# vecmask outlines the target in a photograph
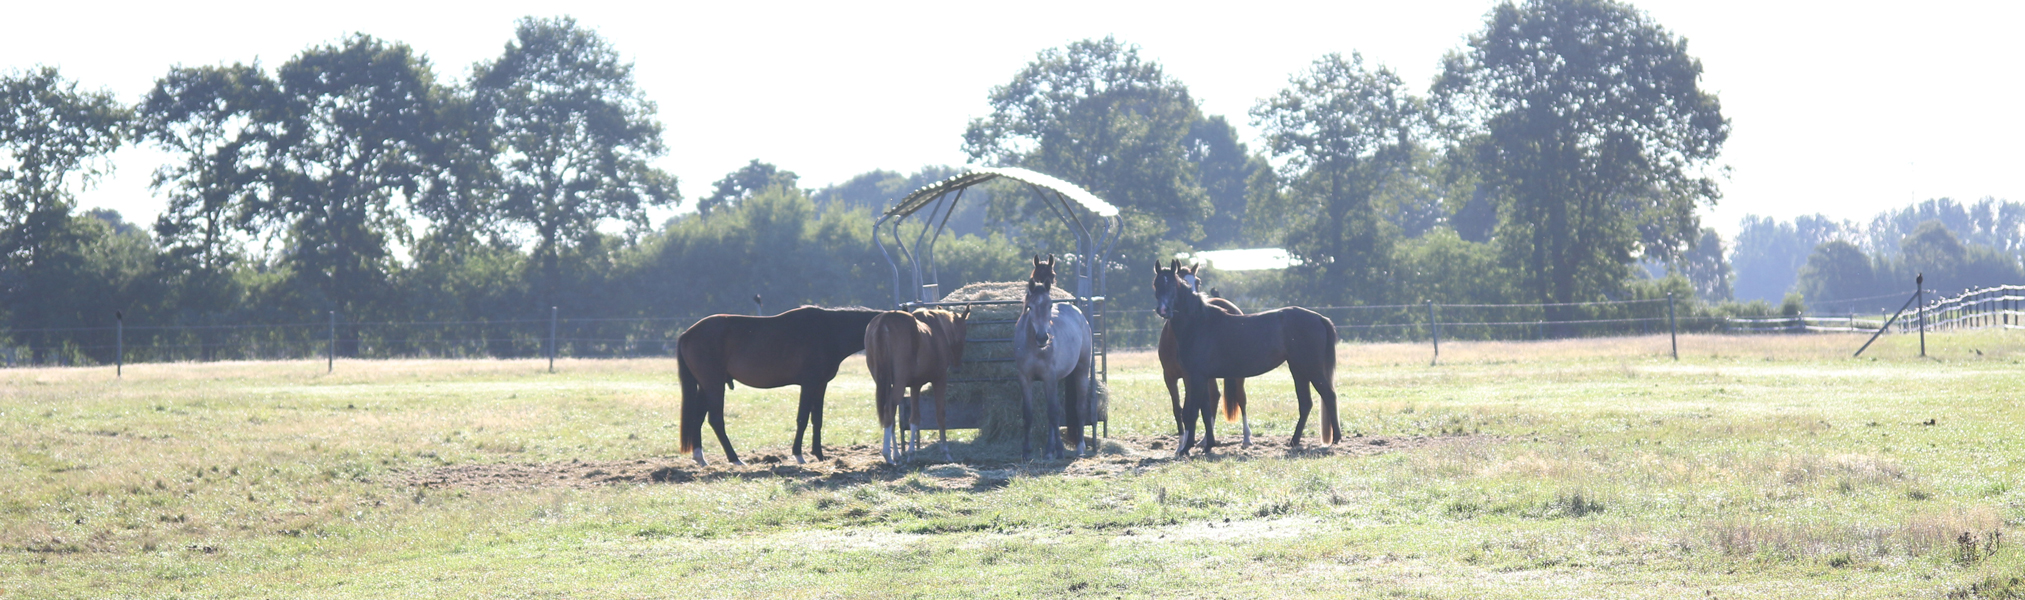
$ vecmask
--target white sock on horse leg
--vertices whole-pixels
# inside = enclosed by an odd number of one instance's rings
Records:
[[[703,466],[707,464],[704,455],[704,451],[700,444],[694,449],[694,460],[699,466]]]

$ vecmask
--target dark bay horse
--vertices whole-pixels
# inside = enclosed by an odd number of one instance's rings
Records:
[[[913,431],[912,451],[919,451],[920,433],[917,424],[924,387],[932,385],[937,409],[937,419],[946,460],[954,461],[948,450],[946,428],[948,374],[961,364],[970,310],[960,314],[938,309],[918,309],[912,312],[890,311],[877,315],[863,331],[866,363],[875,383],[875,407],[884,432],[882,454],[889,463],[896,462],[900,453],[894,442],[894,417],[901,399],[911,390],[909,415],[902,431],[902,447],[906,446],[905,432]]]
[[[1170,394],[1171,407],[1176,424],[1178,437],[1184,434],[1182,401],[1179,383],[1186,376],[1179,358],[1179,345],[1171,323],[1165,323],[1162,329],[1157,348],[1157,355],[1162,367],[1162,377]],[[1243,446],[1249,446],[1251,432],[1249,426],[1243,378],[1229,378],[1224,380],[1223,393],[1219,394],[1213,382],[1210,390],[1212,407],[1221,397],[1226,421],[1242,421]],[[1159,286],[1178,280],[1190,288],[1200,288],[1196,277],[1201,269],[1199,265],[1182,266],[1178,261],[1171,261],[1170,267],[1162,268],[1156,260],[1156,275],[1154,281],[1157,297]],[[1244,314],[1236,305],[1212,293],[1207,303],[1232,315]],[[1156,306],[1156,313],[1164,319],[1170,316],[1165,306]]]
[[[1316,312],[1295,306],[1246,315],[1232,315],[1211,306],[1198,290],[1188,287],[1169,271],[1167,283],[1155,286],[1156,305],[1170,317],[1178,342],[1178,354],[1187,378],[1183,417],[1184,431],[1176,454],[1185,456],[1193,444],[1197,416],[1202,416],[1204,453],[1214,450],[1214,404],[1209,388],[1213,378],[1255,377],[1286,363],[1294,380],[1299,416],[1289,446],[1298,447],[1312,404],[1310,387],[1322,398],[1321,434],[1325,444],[1334,444],[1340,437],[1333,384],[1336,335],[1332,321]]]
[[[1076,451],[1079,457],[1085,448],[1081,427],[1092,389],[1089,381],[1093,358],[1093,334],[1087,320],[1076,305],[1054,303],[1051,293],[1055,261],[1052,254],[1044,264],[1036,256],[1034,271],[1029,277],[1022,314],[1014,324],[1012,337],[1014,364],[1022,391],[1022,457],[1031,455],[1030,435],[1035,399],[1033,386],[1038,385],[1043,393],[1041,410],[1048,430],[1043,457],[1060,458],[1062,454],[1062,428],[1066,426],[1077,446]]]
[[[707,418],[730,462],[741,464],[726,433],[723,421],[725,391],[736,382],[763,389],[794,385],[801,386],[793,453],[798,463],[803,461],[801,447],[804,433],[813,420],[812,452],[819,461],[824,457],[821,446],[824,391],[846,357],[863,350],[866,326],[881,311],[859,308],[835,309],[805,306],[768,317],[719,314],[701,319],[678,337],[678,371],[682,387],[681,452],[692,452],[698,465],[705,464],[701,442],[701,427]]]

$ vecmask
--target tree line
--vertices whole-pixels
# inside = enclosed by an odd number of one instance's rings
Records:
[[[1772,300],[1791,294],[1813,309],[1824,313],[1865,312],[1895,308],[1913,293],[1915,278],[1924,275],[1924,287],[1944,296],[1995,285],[2025,283],[2025,203],[1986,198],[1970,204],[1942,197],[1879,213],[1866,223],[1807,214],[1788,221],[1756,216],[1746,216],[1732,252],[1738,298]]]
[[[138,104],[82,89],[49,66],[0,76],[0,316],[7,344],[103,362],[106,352],[74,341],[64,329],[102,326],[118,310],[135,326],[313,322],[337,312],[348,322],[514,320],[562,314],[617,319],[751,311],[755,293],[773,310],[802,303],[888,305],[891,273],[870,237],[875,215],[907,192],[962,171],[946,166],[874,171],[821,188],[804,188],[793,171],[757,159],[725,176],[675,218],[650,224],[647,209],[683,205],[673,177],[652,165],[667,149],[656,106],[634,84],[631,64],[593,31],[568,18],[521,20],[501,55],[475,65],[466,81],[445,81],[408,45],[361,34],[307,49],[276,67],[244,63],[172,68]],[[1531,0],[1498,4],[1423,89],[1355,53],[1323,55],[1241,116],[1264,134],[1257,149],[1241,140],[1230,116],[1204,114],[1188,88],[1133,45],[1107,36],[1048,49],[985,95],[991,111],[959,132],[972,165],[1028,167],[1080,185],[1120,207],[1128,224],[1109,275],[1114,310],[1145,308],[1145,260],[1198,250],[1283,246],[1298,262],[1285,272],[1224,277],[1223,290],[1252,304],[1563,303],[1676,295],[1728,301],[1732,276],[1719,240],[1694,214],[1721,198],[1713,164],[1730,130],[1716,97],[1699,86],[1701,67],[1681,38],[1629,5],[1607,0]],[[938,253],[945,285],[1016,278],[1022,256],[1073,248],[1064,230],[1021,190],[998,186],[950,218],[953,237]],[[154,224],[127,223],[116,212],[75,210],[75,191],[105,174],[107,155],[125,143],[158,147],[174,157],[151,180],[169,206]],[[1582,317],[1583,307],[1555,307],[1543,319]]]

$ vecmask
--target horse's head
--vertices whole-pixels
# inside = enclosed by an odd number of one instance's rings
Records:
[[[1199,277],[1202,267],[1200,263],[1193,263],[1189,265],[1177,268],[1176,275],[1185,283],[1188,288],[1199,291],[1201,286]]]
[[[1199,314],[1208,307],[1208,300],[1197,287],[1189,286],[1182,283],[1180,277],[1175,277],[1176,286],[1170,296],[1167,309],[1169,319],[1185,319],[1193,317]]]
[[[1153,282],[1153,288],[1156,304],[1155,310],[1158,315],[1164,318],[1171,318],[1173,301],[1176,294],[1184,292],[1188,284],[1178,275],[1184,268],[1176,261],[1171,261],[1170,266],[1162,267],[1156,259],[1156,271]]]
[[[967,334],[967,321],[971,314],[971,309],[967,306],[962,313],[939,309],[916,309],[915,314],[926,321],[930,321],[938,336],[944,340],[944,355],[951,371],[959,371],[963,359]]]
[[[1024,302],[1024,308],[1029,337],[1039,346],[1046,346],[1049,342],[1053,318],[1052,309],[1053,300],[1050,286],[1039,282],[1029,280]]]
[[[1037,254],[1033,259],[1033,269],[1029,277],[1029,282],[1037,282],[1045,286],[1053,286],[1055,282],[1055,275],[1056,257],[1052,253],[1044,263]]]
[[[949,336],[952,344],[950,348],[950,370],[959,371],[963,360],[967,334],[967,321],[971,314],[971,308],[967,306],[961,315],[952,312],[949,324]]]

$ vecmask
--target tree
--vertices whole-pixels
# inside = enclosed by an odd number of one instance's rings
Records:
[[[1692,243],[1700,230],[1694,208],[1720,198],[1716,182],[1701,170],[1716,157],[1730,130],[1716,97],[1698,87],[1701,63],[1687,53],[1686,42],[1632,7],[1609,0],[1529,0],[1523,4],[1503,3],[1493,9],[1484,30],[1471,36],[1465,49],[1447,55],[1432,97],[1448,133],[1477,166],[1483,181],[1498,194],[1500,221],[1494,236],[1526,295],[1543,302],[1583,302],[1621,289],[1634,258],[1664,259]]]
[[[1892,285],[1888,281],[1881,287],[1873,261],[1859,248],[1848,241],[1833,240],[1821,244],[1814,249],[1799,272],[1796,288],[1804,299],[1812,305],[1818,306],[1876,295]],[[1891,301],[1880,301],[1881,306]]]
[[[295,312],[337,309],[356,316],[370,314],[390,301],[391,242],[409,239],[405,208],[428,193],[442,167],[441,126],[442,89],[435,82],[427,61],[407,46],[357,34],[338,44],[310,48],[277,69],[271,87],[257,88],[239,116],[250,124],[246,142],[219,155],[232,179],[255,181],[240,193],[245,228],[284,241],[277,263],[285,272],[275,301]]]
[[[1722,239],[1713,228],[1703,228],[1693,247],[1677,255],[1675,261],[1668,264],[1668,271],[1683,276],[1692,285],[1696,296],[1706,302],[1727,302],[1733,299],[1731,266],[1726,256]]]
[[[1213,115],[1194,123],[1184,143],[1188,160],[1194,164],[1198,177],[1198,182],[1209,198],[1212,212],[1205,224],[1202,245],[1206,247],[1237,247],[1243,236],[1249,180],[1254,174],[1269,167],[1265,159],[1250,152],[1246,145],[1240,142],[1236,131],[1223,116]]]
[[[1316,282],[1306,296],[1322,302],[1346,295],[1372,303],[1383,299],[1391,275],[1392,237],[1373,200],[1388,184],[1404,180],[1410,166],[1422,117],[1421,101],[1409,94],[1398,76],[1387,68],[1367,69],[1360,55],[1329,54],[1315,61],[1309,69],[1290,78],[1290,87],[1256,105],[1251,112],[1253,121],[1264,133],[1270,153],[1286,160],[1279,178],[1288,184],[1285,210],[1290,214],[1312,216],[1292,222],[1283,245],[1302,263],[1294,269],[1312,273],[1314,277],[1294,277],[1290,280]]]
[[[1735,297],[1741,301],[1761,300],[1774,303],[1793,289],[1800,269],[1807,261],[1812,250],[1825,242],[1855,234],[1857,227],[1852,223],[1835,221],[1821,215],[1803,215],[1786,224],[1771,218],[1747,215],[1742,222],[1730,257],[1735,273]]]
[[[498,59],[477,65],[472,76],[472,111],[491,140],[492,166],[498,178],[500,213],[508,222],[531,229],[536,242],[532,253],[542,272],[542,299],[552,301],[558,283],[560,254],[594,238],[599,221],[617,219],[631,223],[636,231],[647,228],[645,207],[671,205],[679,201],[674,178],[648,163],[665,152],[660,124],[654,119],[655,106],[634,84],[632,65],[596,33],[579,27],[573,18],[546,19],[524,18],[518,21],[515,36]]]
[[[753,159],[749,164],[731,173],[714,183],[713,194],[697,202],[698,214],[707,216],[718,209],[730,206],[739,201],[750,197],[770,187],[794,188],[798,181],[798,176],[791,171],[780,170],[776,166]]]
[[[1979,244],[1966,244],[1945,224],[1938,220],[1930,220],[1921,224],[1899,242],[1901,258],[1895,279],[1903,280],[1924,272],[1927,286],[1943,294],[1952,294],[1981,287],[2025,283],[2025,270],[2016,259],[1991,246]]]
[[[992,112],[988,117],[972,120],[964,134],[964,148],[971,162],[1028,168],[1077,184],[1120,208],[1157,217],[1173,238],[1196,240],[1202,236],[1201,222],[1210,214],[1210,204],[1184,142],[1202,117],[1186,86],[1166,75],[1158,63],[1141,59],[1138,47],[1107,37],[1044,50],[1006,85],[994,87],[989,96]],[[1023,215],[1009,215],[1006,220],[1023,220]]]
[[[0,307],[13,330],[104,325],[111,315],[85,314],[82,301],[111,299],[88,289],[87,247],[108,234],[96,218],[73,216],[76,191],[91,185],[111,168],[104,158],[120,145],[131,113],[107,92],[83,92],[51,66],[0,75]],[[46,334],[29,341],[39,353],[50,341]]]

